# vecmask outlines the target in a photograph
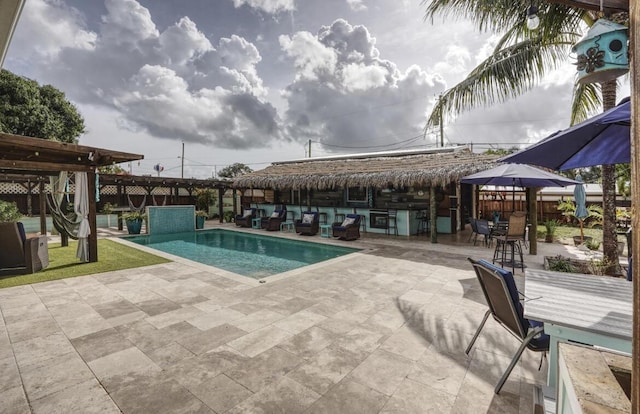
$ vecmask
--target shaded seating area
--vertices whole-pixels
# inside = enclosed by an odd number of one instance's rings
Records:
[[[287,212],[286,208],[280,207],[275,209],[271,216],[267,217],[263,217],[261,220],[261,228],[270,231],[279,231],[281,223],[285,221]]]
[[[347,214],[343,222],[334,222],[332,226],[332,231],[333,237],[337,237],[343,240],[348,240],[346,241],[355,240],[360,238],[360,227],[361,215],[355,214]]]
[[[512,272],[499,268],[492,264],[483,260],[478,261],[468,258],[472,265],[489,308],[486,312],[480,324],[465,351],[468,356],[490,315],[498,323],[521,342],[509,365],[495,387],[495,393],[498,394],[526,348],[536,352],[545,352],[549,350],[550,338],[544,332],[543,323],[526,319],[523,314],[524,310],[517,289]],[[538,369],[542,367],[541,363]]]
[[[493,263],[499,262],[503,268],[506,264],[511,266],[513,272],[517,266],[524,270],[524,263],[522,249],[522,245],[525,241],[526,225],[526,213],[521,211],[516,211],[510,215],[506,232],[491,236],[496,242],[496,246],[493,257]],[[519,257],[519,261],[516,260],[516,253]]]
[[[27,237],[22,223],[4,222],[0,222],[0,276],[9,275],[29,274],[37,272],[47,267],[49,263],[47,237],[45,236]]]
[[[318,233],[319,229],[319,220],[320,214],[316,211],[306,211],[302,213],[302,218],[295,221],[295,229],[296,233],[303,235],[314,235]]]
[[[235,222],[236,226],[249,228],[252,227],[252,220],[257,217],[257,209],[253,208],[245,208],[242,215],[235,215]]]

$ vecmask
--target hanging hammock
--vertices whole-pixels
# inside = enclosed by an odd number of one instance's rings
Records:
[[[68,198],[68,192],[64,190],[68,187],[68,176],[67,172],[60,172],[59,177],[50,177],[50,182],[52,190],[50,197],[46,197],[46,201],[51,214],[53,225],[60,234],[66,235],[72,239],[77,240],[77,236],[80,223],[80,219],[73,210],[69,212],[68,207],[70,204]]]
[[[138,212],[143,212],[145,208],[146,200],[146,195],[144,195],[144,197],[141,203],[138,207],[135,206],[131,199],[129,194],[127,194],[129,207],[131,211]]]
[[[152,199],[154,207],[160,205],[157,203],[154,195],[152,195]],[[165,206],[166,205],[167,197],[166,195],[165,195],[163,200],[161,206]]]

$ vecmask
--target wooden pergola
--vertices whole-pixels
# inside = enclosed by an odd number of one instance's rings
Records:
[[[57,176],[61,171],[84,172],[88,173],[88,194],[95,194],[96,189],[95,184],[96,168],[105,166],[143,159],[143,155],[122,152],[99,148],[10,134],[0,133],[0,174],[17,174],[45,176]],[[91,233],[88,239],[89,249],[89,262],[96,262],[98,258],[97,248],[96,203],[95,197],[89,196],[89,220]],[[46,229],[45,219],[46,203],[44,188],[44,180],[39,180],[40,190],[40,208],[41,228]]]

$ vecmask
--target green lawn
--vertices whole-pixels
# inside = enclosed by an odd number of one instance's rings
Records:
[[[98,239],[98,262],[92,263],[80,263],[76,257],[77,242],[71,240],[68,247],[61,247],[59,243],[49,245],[49,266],[44,270],[34,274],[3,277],[0,281],[0,288],[15,286],[99,273],[133,268],[170,262],[170,260],[141,251],[110,240]]]
[[[564,243],[573,244],[573,236],[580,236],[580,228],[578,227],[563,225],[559,225],[556,229],[554,237],[554,241]],[[584,227],[584,236],[590,236],[594,240],[602,242],[602,229],[598,228]],[[540,224],[538,226],[538,238],[543,240],[545,233],[545,229],[544,225]],[[622,233],[618,233],[618,241],[626,241],[626,236]]]

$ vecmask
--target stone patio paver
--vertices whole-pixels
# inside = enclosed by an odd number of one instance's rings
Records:
[[[490,258],[493,250],[467,243],[467,233],[442,237],[442,243],[432,245],[423,238],[377,237],[364,233],[361,240],[347,245],[372,248],[331,263],[311,266],[289,277],[257,285],[230,278],[226,272],[178,262],[0,290],[0,413],[96,412],[241,413],[247,412],[328,413],[530,413],[533,386],[544,383],[546,365],[538,372],[539,355],[526,351],[499,396],[492,392],[518,343],[490,319],[469,356],[463,353],[487,307],[467,258]],[[541,267],[544,254],[525,257],[529,267]],[[345,242],[317,238],[313,240],[341,245]],[[299,240],[296,234],[284,233],[275,235]],[[516,281],[522,282],[522,272],[516,272]]]

